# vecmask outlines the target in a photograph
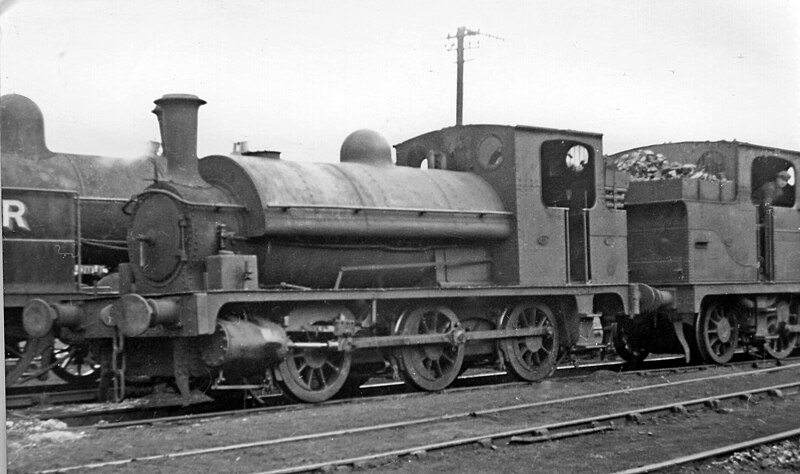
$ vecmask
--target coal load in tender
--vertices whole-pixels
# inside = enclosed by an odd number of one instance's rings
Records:
[[[718,176],[709,172],[703,168],[698,170],[694,164],[683,164],[676,162],[671,162],[663,155],[646,149],[628,152],[614,159],[614,165],[617,170],[627,172],[633,181],[669,179],[684,178],[717,181],[721,180]]]

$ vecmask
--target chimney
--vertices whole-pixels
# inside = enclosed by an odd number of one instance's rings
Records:
[[[206,102],[194,95],[186,94],[168,94],[154,101],[156,106],[153,112],[158,118],[162,140],[163,154],[167,161],[167,168],[166,179],[175,183],[189,186],[203,185],[204,181],[199,174],[198,168],[197,145],[198,108]]]

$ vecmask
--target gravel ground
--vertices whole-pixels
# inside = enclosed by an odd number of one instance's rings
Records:
[[[9,472],[26,472],[106,460],[146,456],[169,449],[179,451],[414,418],[479,410],[488,407],[540,401],[601,391],[628,389],[661,382],[699,377],[698,373],[650,377],[601,371],[586,379],[567,380],[431,394],[414,394],[361,401],[349,404],[314,407],[253,415],[211,419],[180,424],[167,424],[111,430],[67,429],[57,423],[36,421],[30,412],[9,412],[7,425]],[[637,423],[618,423],[618,429],[606,433],[532,445],[509,445],[503,441],[405,457],[355,468],[372,472],[610,472],[797,427],[800,397],[782,398],[756,397],[747,401],[724,402],[719,410],[700,408],[684,413],[645,417]],[[302,445],[243,450],[209,456],[136,463],[89,472],[172,473],[231,472],[260,472],[276,466],[282,460],[311,462],[324,457],[345,457],[358,448],[392,446],[421,439],[433,430],[439,434],[451,432],[455,437],[461,428],[455,425],[444,427],[421,427],[410,435],[394,431],[375,432],[342,445],[335,439],[324,439]],[[739,389],[751,376],[699,384],[688,384],[656,395],[633,391],[621,397],[588,400],[568,406],[556,405],[484,418],[485,424],[498,430],[519,426],[536,426],[549,422],[626,409]],[[747,472],[764,467],[768,471],[797,469],[797,442],[784,448],[782,443],[697,466],[689,466],[673,472]],[[792,369],[762,377],[765,384],[778,384],[800,379],[800,369]],[[719,367],[701,375],[735,374],[740,369]]]
[[[781,443],[764,446],[736,453],[724,459],[714,461],[700,466],[682,470],[681,473],[698,472],[719,472],[732,473],[766,471],[771,472],[800,472],[800,439],[792,439]]]

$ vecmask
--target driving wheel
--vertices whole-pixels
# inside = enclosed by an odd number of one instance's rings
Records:
[[[423,390],[432,391],[442,390],[451,384],[458,376],[464,359],[464,344],[454,344],[450,342],[404,346],[396,351],[399,368],[409,383]],[[403,314],[396,324],[395,333],[409,336],[420,335],[446,334],[459,329],[460,324],[456,314],[445,306],[438,307],[419,307]]]
[[[278,366],[280,377],[279,383],[285,394],[300,401],[316,403],[330,399],[343,387],[348,378],[352,360],[351,352],[345,351],[338,351],[334,349],[312,348],[292,348],[286,358]],[[309,332],[290,336],[294,342],[322,342],[321,337]]]
[[[520,303],[503,316],[501,323],[501,329],[527,329],[534,328],[544,330],[544,334],[540,336],[531,336],[508,339],[504,339],[501,343],[508,367],[511,373],[521,380],[532,381],[538,381],[548,376],[555,370],[559,351],[559,337],[558,326],[553,313],[545,304],[537,302]]]

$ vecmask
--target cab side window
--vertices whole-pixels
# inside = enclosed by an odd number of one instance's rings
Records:
[[[754,205],[767,205],[777,207],[794,207],[795,201],[796,171],[788,160],[773,156],[762,156],[754,159],[751,170],[751,183],[752,189],[751,198]]]
[[[596,198],[595,193],[595,158],[593,148],[578,142],[566,140],[550,140],[544,142],[541,147],[541,170],[542,198],[545,205],[551,207],[558,207],[587,209],[593,207]]]

